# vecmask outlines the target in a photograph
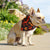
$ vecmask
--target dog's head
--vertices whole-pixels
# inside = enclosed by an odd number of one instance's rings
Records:
[[[44,18],[45,18],[40,12],[39,8],[38,8],[36,13],[35,11],[32,7],[29,12],[30,12],[31,20],[33,24],[37,26],[45,24],[45,22]]]

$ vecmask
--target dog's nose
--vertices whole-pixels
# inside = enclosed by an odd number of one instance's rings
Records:
[[[41,20],[44,21],[44,19]]]
[[[42,19],[42,22],[45,23],[45,21],[46,20]]]

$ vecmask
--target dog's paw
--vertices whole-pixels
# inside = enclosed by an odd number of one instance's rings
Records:
[[[27,44],[22,44],[22,46],[27,46]]]
[[[36,44],[29,44],[30,46],[34,46]]]

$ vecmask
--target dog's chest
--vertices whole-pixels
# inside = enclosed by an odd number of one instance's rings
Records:
[[[30,19],[30,16],[28,16],[22,20],[21,29],[22,31],[26,31],[33,30],[36,26],[33,25]]]

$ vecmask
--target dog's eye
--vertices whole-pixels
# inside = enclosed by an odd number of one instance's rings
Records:
[[[36,18],[41,19],[41,17],[38,17]]]

